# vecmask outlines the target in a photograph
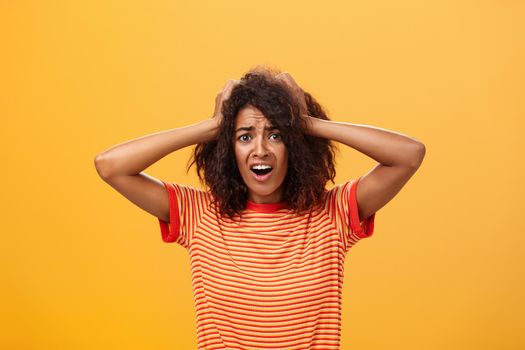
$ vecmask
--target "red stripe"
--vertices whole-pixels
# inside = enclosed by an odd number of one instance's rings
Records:
[[[163,241],[167,243],[176,241],[179,235],[179,218],[178,207],[174,190],[173,185],[169,183],[162,181],[166,188],[168,192],[170,216],[170,220],[169,224],[158,218],[160,225],[161,229],[161,233]]]

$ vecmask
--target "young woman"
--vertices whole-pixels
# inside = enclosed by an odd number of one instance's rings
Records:
[[[350,247],[373,233],[375,213],[395,196],[417,170],[425,156],[425,146],[417,140],[398,133],[370,126],[330,121],[321,107],[310,94],[302,90],[289,74],[259,67],[250,71],[239,80],[229,80],[216,98],[214,116],[199,123],[138,138],[113,147],[95,157],[95,165],[102,179],[135,204],[158,218],[164,242],[176,242],[188,250],[191,267],[199,349],[339,349],[344,259]],[[207,191],[159,180],[142,172],[149,166],[170,153],[189,145],[196,145],[193,161],[201,178],[207,186]],[[344,144],[376,160],[378,165],[359,178],[325,189],[326,183],[335,177],[333,140]]]

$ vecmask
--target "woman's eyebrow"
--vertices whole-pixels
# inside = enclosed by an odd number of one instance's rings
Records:
[[[236,132],[243,131],[251,131],[255,128],[252,126],[248,127],[241,127],[236,130]]]
[[[244,131],[250,131],[254,130],[254,127],[252,126],[248,126],[250,127],[242,127],[238,128],[235,132]],[[279,130],[279,128],[274,126],[266,126],[265,129],[266,130],[268,131]]]

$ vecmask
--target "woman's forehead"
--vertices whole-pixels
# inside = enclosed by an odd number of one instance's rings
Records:
[[[240,110],[236,118],[235,124],[235,128],[243,127],[247,127],[251,126],[256,127],[258,126],[265,127],[271,126],[272,124],[264,115],[260,110],[255,107],[251,106],[247,106]]]

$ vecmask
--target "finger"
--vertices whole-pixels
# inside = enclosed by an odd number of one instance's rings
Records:
[[[283,73],[278,73],[280,74],[276,75],[276,79],[277,78],[281,80],[285,80],[286,82],[287,78],[287,73],[285,72],[281,72]]]
[[[228,99],[233,89],[240,81],[241,80],[230,79],[227,84],[227,85],[224,90],[223,95],[224,93],[224,99]]]
[[[233,86],[235,86],[237,81],[239,81],[234,79],[229,79],[226,84],[224,88],[224,90],[228,90],[233,88]]]
[[[290,74],[286,72],[280,74],[283,74],[278,78],[281,80],[285,82],[290,88],[294,89],[298,88],[298,85]]]
[[[234,82],[234,79],[229,79],[225,84],[221,90],[220,90],[221,92],[227,89],[232,83],[233,80]]]

